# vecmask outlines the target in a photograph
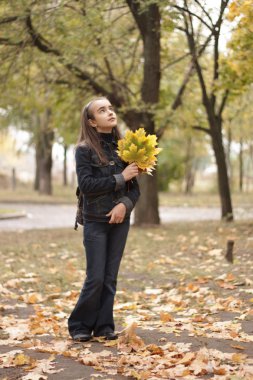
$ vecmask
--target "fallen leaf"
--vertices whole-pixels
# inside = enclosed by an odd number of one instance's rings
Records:
[[[246,354],[234,353],[231,358],[232,361],[238,363],[243,363],[245,360],[247,356]]]
[[[141,348],[145,346],[145,344],[141,338],[136,335],[135,331],[137,327],[137,322],[133,322],[124,330],[124,334],[118,338],[118,349],[122,351],[126,351],[131,352],[132,350],[137,351]]]
[[[172,315],[168,313],[164,312],[161,311],[160,313],[160,317],[161,321],[165,323],[168,322],[174,321],[174,319]]]
[[[245,350],[245,347],[238,345],[232,344],[230,345],[233,349],[234,348],[241,350]]]

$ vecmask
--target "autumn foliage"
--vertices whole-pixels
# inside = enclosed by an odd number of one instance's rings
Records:
[[[128,131],[126,132],[125,137],[118,142],[118,153],[122,160],[128,163],[136,163],[138,167],[148,174],[150,174],[154,169],[157,160],[157,156],[163,148],[157,148],[157,139],[156,135],[146,135],[144,128],[139,128],[136,132]]]

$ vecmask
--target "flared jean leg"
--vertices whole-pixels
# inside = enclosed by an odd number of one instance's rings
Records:
[[[102,293],[101,296],[100,307],[97,318],[96,323],[94,327],[94,334],[99,335],[105,331],[114,331],[115,327],[113,315],[113,307],[115,295],[116,294],[117,278],[118,273],[126,242],[130,224],[130,220],[127,220],[122,223],[118,224],[112,224],[108,235],[107,248],[107,256],[105,268],[105,273]]]
[[[78,332],[91,332],[93,329],[97,319],[100,308],[101,293],[102,293],[105,274],[105,269],[107,254],[107,245],[109,226],[107,223],[91,222],[86,222],[84,228],[84,242],[86,257],[86,277],[78,300],[68,320],[68,328],[71,336]]]
[[[129,219],[119,224],[111,224],[99,222],[86,222],[84,228],[84,241],[86,256],[86,277],[78,300],[68,320],[68,324],[69,332],[71,336],[78,332],[90,332],[94,329],[94,334],[98,335],[106,331],[114,331],[113,307],[116,291],[117,277],[121,260],[125,246],[129,228]]]

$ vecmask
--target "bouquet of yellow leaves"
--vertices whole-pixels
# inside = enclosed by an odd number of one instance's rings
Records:
[[[157,154],[163,149],[157,147],[157,139],[156,135],[146,135],[144,128],[140,128],[134,132],[128,130],[126,133],[124,138],[118,141],[118,148],[117,152],[120,158],[129,164],[135,162],[139,168],[151,176],[153,171],[157,161]]]

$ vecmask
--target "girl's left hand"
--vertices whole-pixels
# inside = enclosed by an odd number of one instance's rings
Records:
[[[109,224],[116,223],[122,223],[124,219],[126,212],[126,207],[123,203],[119,203],[107,214],[105,215],[107,216],[111,216],[110,221],[109,219]]]

